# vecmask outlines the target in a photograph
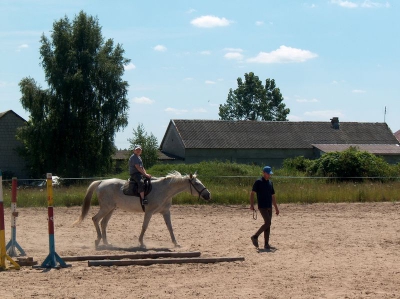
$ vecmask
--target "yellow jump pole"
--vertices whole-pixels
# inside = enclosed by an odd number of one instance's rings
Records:
[[[53,199],[52,177],[52,173],[47,173],[47,184],[48,206],[48,221],[49,243],[49,249],[50,253],[40,267],[43,268],[47,268],[70,267],[60,257],[55,250],[54,227]]]
[[[20,268],[19,264],[13,260],[10,256],[8,256],[6,252],[5,231],[4,210],[3,197],[2,176],[1,169],[0,172],[0,270],[14,269],[19,270]],[[7,267],[6,262],[7,259],[13,266]]]

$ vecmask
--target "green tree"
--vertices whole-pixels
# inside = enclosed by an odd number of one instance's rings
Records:
[[[112,39],[104,40],[98,20],[81,11],[72,22],[66,17],[54,22],[51,39],[42,34],[40,52],[41,64],[44,69],[48,89],[43,89],[30,77],[23,78],[19,84],[22,95],[20,100],[24,109],[30,112],[30,118],[26,127],[19,131],[18,135],[24,146],[21,152],[27,160],[33,175],[41,175],[47,172],[52,172],[64,176],[82,176],[108,173],[112,164],[111,157],[115,150],[114,143],[115,133],[127,125],[127,113],[129,106],[127,98],[128,83],[122,80],[124,66],[131,61],[123,57],[124,51],[120,44],[115,45]]]
[[[264,86],[257,76],[252,72],[248,73],[245,73],[245,83],[240,76],[237,80],[238,86],[235,90],[230,89],[228,95],[226,104],[219,106],[219,115],[221,120],[253,120],[276,121],[286,121],[286,118],[290,111],[283,102],[284,99],[279,88],[276,87],[274,79],[267,79]]]
[[[131,143],[130,150],[133,150],[136,145],[140,145],[142,148],[142,152],[141,157],[145,168],[147,169],[151,167],[157,163],[158,159],[158,142],[156,137],[152,133],[148,135],[144,128],[143,124],[139,124],[137,128],[133,130],[133,138],[127,140]]]

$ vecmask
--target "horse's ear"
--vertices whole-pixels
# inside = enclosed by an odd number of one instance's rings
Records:
[[[193,177],[192,173],[189,173],[191,174],[189,175],[191,180]]]
[[[197,176],[197,169],[194,174],[194,176]]]

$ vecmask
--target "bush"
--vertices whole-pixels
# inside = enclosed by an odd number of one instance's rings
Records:
[[[313,161],[307,170],[309,174],[314,176],[333,177],[339,178],[342,180],[349,178],[353,180],[357,180],[356,178],[360,178],[359,180],[364,180],[361,178],[369,177],[388,177],[396,175],[396,171],[394,167],[390,166],[384,159],[373,154],[364,151],[360,151],[355,147],[351,147],[343,152],[334,152],[325,154],[320,158]]]
[[[312,163],[313,162],[309,159],[307,159],[303,156],[297,156],[299,157],[285,159],[283,163],[283,168],[288,171],[297,171],[305,173]]]

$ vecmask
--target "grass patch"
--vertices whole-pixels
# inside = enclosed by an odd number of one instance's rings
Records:
[[[381,182],[377,180],[371,180],[360,183],[346,182],[328,182],[323,179],[303,177],[301,173],[289,173],[282,169],[274,170],[273,180],[278,203],[328,203],[351,202],[376,202],[391,201],[396,202],[400,200],[400,183],[399,179],[386,182]],[[197,171],[198,177],[212,194],[212,204],[223,204],[248,205],[250,191],[255,180],[261,176],[261,168],[257,166],[239,164],[227,162],[202,162],[202,163],[187,165],[183,164],[171,165],[155,165],[147,171],[154,176],[164,176],[171,171],[176,170],[183,174],[193,173]],[[53,188],[54,206],[78,206],[82,205],[86,190],[92,180],[86,180],[68,187]],[[18,202],[18,207],[47,207],[47,189],[19,189],[17,194]],[[181,193],[174,197],[173,204],[210,204],[187,193]],[[11,199],[11,187],[4,183],[3,190],[4,205],[9,208]],[[114,177],[126,179],[130,176],[126,171]],[[92,205],[99,204],[95,195],[92,199]]]

